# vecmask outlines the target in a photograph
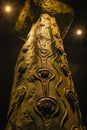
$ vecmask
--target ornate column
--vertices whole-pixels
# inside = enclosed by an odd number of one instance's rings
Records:
[[[26,0],[23,8],[18,18],[16,25],[16,30],[22,32],[25,28],[27,34],[26,27],[30,29],[30,30],[27,36],[26,41],[23,46],[18,57],[17,63],[16,63],[14,79],[11,95],[11,99],[9,108],[8,115],[6,130],[85,130],[82,124],[81,117],[80,109],[79,108],[77,95],[74,89],[74,86],[71,75],[63,45],[63,38],[65,34],[66,26],[68,30],[70,22],[72,18],[73,12],[71,8],[65,4],[57,0],[36,0],[32,1]],[[38,15],[34,13],[36,7]],[[25,20],[29,17],[29,21]],[[34,18],[35,14],[37,17]],[[34,7],[34,12],[33,10]]]

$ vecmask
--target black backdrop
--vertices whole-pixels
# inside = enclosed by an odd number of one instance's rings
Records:
[[[75,85],[75,89],[78,95],[79,103],[82,115],[83,120],[83,124],[87,125],[87,83],[87,31],[86,33],[87,27],[87,13],[86,15],[87,10],[86,3],[82,0],[78,0],[80,1],[72,0],[74,1],[69,1],[69,3],[74,9],[75,13],[74,20],[69,31],[66,36],[64,40],[64,44],[65,50],[66,51],[69,64],[69,66],[72,72],[72,77]],[[13,30],[13,24],[10,23],[10,16],[5,15],[0,8],[0,130],[3,130],[5,125],[7,111],[8,109],[10,93],[12,85],[14,73],[14,69],[16,62],[18,54],[24,42],[23,40],[18,39],[14,31]],[[74,30],[79,27],[82,27],[84,31],[84,35],[83,37],[79,37],[75,36],[75,34]],[[21,0],[20,1],[16,0],[14,5],[17,11],[15,12],[17,12],[20,5]],[[4,6],[3,5],[3,3],[7,2],[6,0],[2,1],[2,0],[0,2],[0,7]],[[15,4],[16,6],[18,1],[18,7],[15,6]]]

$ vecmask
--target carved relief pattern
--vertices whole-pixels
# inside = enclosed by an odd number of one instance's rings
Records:
[[[8,118],[7,130],[61,130],[83,130],[83,128],[81,124],[81,117],[78,104],[78,99],[74,89],[73,82],[71,77],[71,73],[69,69],[67,60],[62,41],[60,34],[60,31],[57,23],[56,22],[55,18],[47,14],[42,14],[38,20],[32,28],[27,37],[26,43],[25,43],[20,52],[16,66],[15,73],[14,81],[12,89],[12,94]]]

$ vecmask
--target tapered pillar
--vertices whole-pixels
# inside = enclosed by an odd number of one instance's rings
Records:
[[[52,1],[50,0],[46,0],[48,1],[42,0],[41,4],[38,0],[33,2],[38,6],[38,9],[40,6],[42,10],[40,15],[34,23],[31,28],[27,36],[26,42],[24,44],[19,54],[15,69],[14,81],[13,83],[11,95],[11,99],[8,114],[6,130],[85,130],[85,129],[82,124],[81,117],[81,115],[78,102],[78,98],[76,92],[75,92],[70,69],[69,70],[66,54],[64,50],[61,30],[62,30],[59,24],[58,25],[58,20],[56,16],[59,11],[64,9],[67,7],[63,8],[62,4],[56,3],[59,1],[53,0],[53,3],[55,8],[52,8]],[[56,8],[58,5],[58,9]],[[69,10],[65,12],[67,13]]]

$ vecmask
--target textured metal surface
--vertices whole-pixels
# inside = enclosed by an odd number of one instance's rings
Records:
[[[62,39],[64,38],[72,22],[73,18],[73,9],[69,6],[62,2],[58,0],[25,0],[24,5],[23,5],[18,17],[17,22],[16,20],[15,30],[17,31],[18,35],[23,36],[21,37],[26,37],[27,33],[29,32],[32,25],[34,23],[37,21],[41,14],[46,13],[48,13],[52,16],[56,17],[57,22],[59,26]],[[67,2],[66,0],[65,2]]]
[[[6,130],[84,130],[81,120],[81,114],[79,108],[77,95],[75,92],[73,82],[71,77],[71,73],[69,69],[65,51],[64,52],[63,42],[60,35],[60,30],[55,18],[46,13],[42,14],[35,24],[32,27],[27,37],[27,39],[21,50],[19,55],[18,58],[15,70],[15,74],[14,79],[11,96],[11,100],[8,115],[8,121],[7,125]]]

